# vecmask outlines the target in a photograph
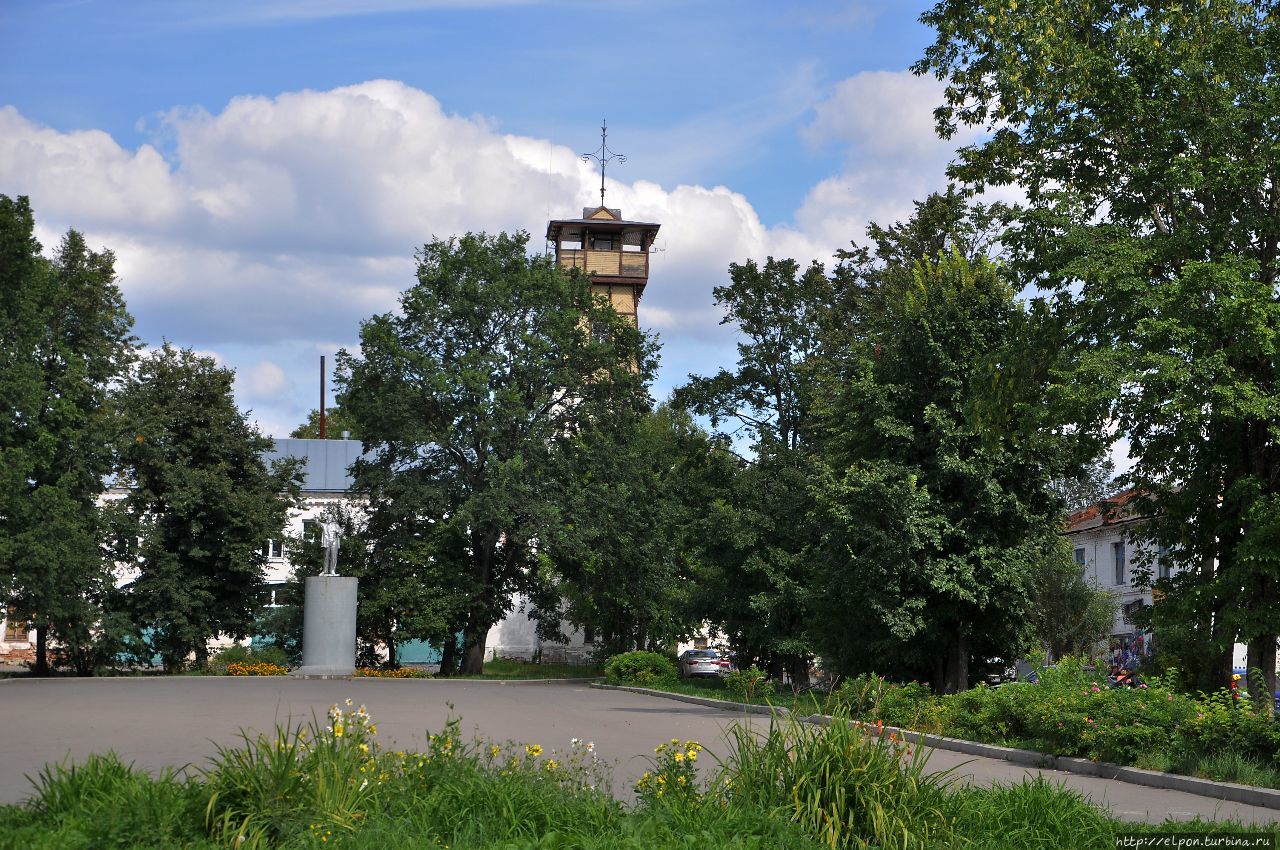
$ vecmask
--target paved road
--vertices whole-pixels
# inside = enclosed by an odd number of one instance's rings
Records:
[[[743,719],[741,714],[624,692],[590,689],[583,683],[506,683],[482,681],[404,680],[301,681],[279,678],[155,678],[15,680],[0,681],[0,803],[21,801],[31,792],[29,780],[46,763],[112,750],[143,768],[204,764],[217,744],[235,744],[241,729],[269,731],[278,723],[305,721],[348,697],[367,706],[379,728],[379,740],[396,749],[416,749],[452,715],[461,717],[464,732],[499,741],[514,740],[565,749],[573,736],[594,741],[600,756],[616,764],[615,789],[624,793],[647,766],[654,744],[674,737],[699,740],[713,752],[723,752],[725,727]],[[929,764],[932,770],[953,769],[962,782],[1015,782],[1038,773],[1080,791],[1126,820],[1231,818],[1250,823],[1280,822],[1280,812],[1186,794],[1054,771],[1031,770],[1000,761],[935,750]]]

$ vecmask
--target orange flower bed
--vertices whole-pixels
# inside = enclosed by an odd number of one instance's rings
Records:
[[[396,669],[368,668],[357,668],[352,676],[359,677],[397,679],[430,678],[430,673],[403,667]]]
[[[227,666],[227,674],[234,676],[280,676],[287,675],[288,669],[276,664],[265,662],[233,662]]]

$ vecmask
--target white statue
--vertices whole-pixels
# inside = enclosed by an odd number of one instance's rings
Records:
[[[341,527],[337,522],[326,521],[321,524],[321,542],[324,552],[324,565],[321,575],[336,576],[337,557],[341,538]]]

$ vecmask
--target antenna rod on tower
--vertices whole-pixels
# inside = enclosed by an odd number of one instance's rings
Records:
[[[321,354],[320,361],[321,370],[320,381],[319,435],[320,440],[326,439],[326,422],[325,399],[325,356]]]
[[[627,162],[627,156],[611,151],[607,146],[607,121],[602,119],[601,135],[602,141],[600,148],[596,152],[581,155],[581,159],[585,162],[590,162],[593,158],[600,164],[600,185],[601,207],[605,207],[605,172],[606,166],[610,161],[615,159],[620,163]]]

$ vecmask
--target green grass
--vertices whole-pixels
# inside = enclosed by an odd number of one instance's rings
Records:
[[[510,659],[497,659],[484,662],[482,676],[460,676],[452,678],[521,680],[528,679],[594,678],[603,675],[601,668],[595,665],[585,665],[546,663],[534,663]]]
[[[580,740],[558,750],[463,740],[458,719],[432,735],[424,753],[385,752],[378,747],[374,722],[364,711],[335,707],[324,721],[245,738],[239,746],[220,749],[210,764],[183,777],[169,772],[153,776],[124,764],[115,755],[96,756],[81,764],[49,767],[37,778],[35,796],[24,806],[0,807],[0,849],[179,848],[422,848],[538,850],[647,850],[651,848],[817,850],[821,848],[931,848],[1109,850],[1118,831],[1133,831],[1088,804],[1077,794],[1041,780],[983,790],[958,786],[947,776],[924,771],[929,753],[865,733],[843,721],[816,727],[777,717],[763,733],[736,728],[723,762],[700,784],[689,759],[710,756],[693,742],[664,742],[633,806],[619,802],[609,788],[610,769]],[[1242,829],[1234,824],[1170,823],[1137,830],[1207,832]]]

